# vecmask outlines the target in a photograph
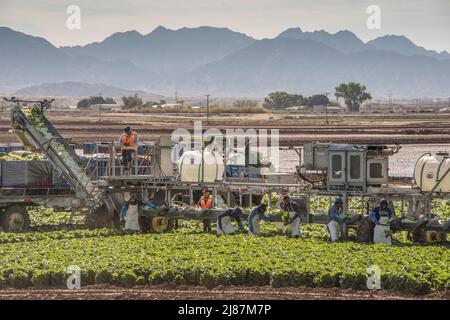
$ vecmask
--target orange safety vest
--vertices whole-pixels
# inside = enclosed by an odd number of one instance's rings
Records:
[[[205,196],[201,196],[199,203],[200,207],[204,209],[211,208],[213,207],[213,199],[212,195],[209,195],[207,200],[205,202]]]
[[[121,137],[122,147],[123,150],[128,150],[130,149],[137,150],[137,135],[136,133],[132,131],[130,135],[128,135],[125,133],[123,133]]]

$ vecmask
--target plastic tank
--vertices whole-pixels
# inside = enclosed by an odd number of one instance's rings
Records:
[[[424,155],[417,160],[414,172],[414,178],[417,185],[421,190],[427,192],[433,189],[440,179],[444,178],[439,184],[434,191],[437,192],[450,192],[450,172],[446,173],[450,168],[450,158],[448,153],[444,152],[440,152],[433,155],[429,154]]]
[[[186,151],[181,157],[178,165],[180,176],[180,180],[184,182],[209,182],[222,181],[224,172],[224,163],[221,155],[205,150],[202,157],[202,152],[198,150],[193,151]]]

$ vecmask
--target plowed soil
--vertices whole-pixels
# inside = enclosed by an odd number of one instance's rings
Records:
[[[245,300],[249,299],[264,300],[346,300],[382,300],[386,299],[417,300],[450,300],[450,291],[441,292],[424,295],[416,295],[385,290],[365,291],[360,291],[348,289],[330,288],[282,288],[260,287],[219,287],[212,289],[200,287],[181,286],[177,287],[165,286],[143,287],[128,289],[105,286],[91,286],[76,290],[50,289],[5,289],[0,291],[0,300],[69,300],[84,300],[88,299],[95,300],[103,299],[112,300],[138,299],[153,300],[234,300]]]
[[[63,137],[78,145],[87,142],[101,141],[105,142],[117,140],[124,127],[129,125],[139,134],[141,140],[154,141],[162,134],[170,134],[175,128],[185,128],[192,130],[194,121],[203,121],[203,129],[216,128],[223,131],[231,128],[252,129],[279,129],[280,139],[280,145],[300,145],[307,142],[317,141],[326,142],[359,143],[447,143],[450,139],[450,114],[376,115],[339,115],[339,119],[335,118],[327,124],[325,119],[319,115],[303,116],[299,115],[291,116],[284,114],[227,114],[211,116],[209,124],[205,123],[205,117],[201,114],[190,115],[119,113],[108,113],[99,118],[97,113],[90,111],[80,112],[55,111],[46,113],[48,117]],[[14,134],[10,132],[9,113],[4,112],[1,116],[0,123],[0,142],[13,142],[17,140]]]

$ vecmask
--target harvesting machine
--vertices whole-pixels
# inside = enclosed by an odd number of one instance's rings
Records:
[[[259,202],[264,194],[279,193],[290,193],[292,199],[298,203],[302,214],[302,223],[327,223],[327,215],[310,214],[310,203],[318,196],[343,197],[345,209],[350,198],[361,198],[361,206],[357,212],[353,212],[349,226],[357,228],[358,241],[371,241],[370,222],[367,215],[372,205],[382,198],[400,203],[402,221],[396,224],[396,230],[410,231],[416,241],[434,241],[445,240],[450,228],[450,221],[440,222],[433,213],[432,199],[450,199],[450,158],[448,154],[426,154],[418,159],[414,172],[414,182],[410,184],[391,184],[388,173],[389,157],[400,150],[399,145],[361,145],[322,143],[312,143],[284,148],[297,152],[298,164],[295,172],[283,173],[271,171],[271,164],[253,152],[247,141],[242,150],[235,150],[235,137],[219,139],[215,151],[193,144],[194,150],[182,152],[180,159],[174,159],[174,142],[170,136],[161,136],[158,142],[144,145],[130,175],[124,175],[119,159],[120,149],[114,142],[95,144],[88,160],[81,158],[44,115],[44,111],[50,106],[51,101],[29,101],[12,98],[11,121],[12,129],[24,146],[36,148],[46,155],[51,177],[50,183],[38,185],[1,185],[0,206],[3,230],[22,231],[28,229],[29,217],[26,208],[30,206],[43,206],[85,213],[88,225],[92,227],[119,227],[119,210],[130,195],[142,199],[150,199],[158,205],[158,209],[144,210],[142,214],[145,227],[156,232],[170,231],[177,219],[207,219],[216,220],[223,208],[239,206],[250,207]],[[196,210],[194,205],[204,187],[210,188],[218,209]],[[6,162],[2,162],[1,178],[12,174]],[[282,222],[281,215],[273,215],[271,219],[276,222]],[[242,155],[232,160],[227,155],[236,153]],[[34,104],[33,108],[25,107],[24,104]]]

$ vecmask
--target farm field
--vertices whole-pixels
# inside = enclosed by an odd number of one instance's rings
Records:
[[[329,243],[326,225],[303,225],[300,239],[288,239],[271,224],[264,224],[260,238],[245,234],[218,237],[214,234],[203,234],[200,223],[181,221],[179,229],[163,234],[146,234],[110,229],[89,230],[85,228],[83,217],[37,208],[31,214],[31,232],[18,234],[0,232],[0,298],[95,298],[143,298],[152,299],[175,298],[231,298],[330,299],[383,299],[387,298],[450,299],[450,243],[420,245],[412,243],[404,233],[394,234],[394,246],[355,243],[354,230],[350,230],[350,240],[345,242]],[[236,122],[230,115],[212,117],[208,126],[221,129],[234,128],[278,128],[281,134],[280,145],[300,144],[311,141],[405,143],[406,155],[393,159],[391,175],[410,178],[410,161],[425,152],[449,149],[450,127],[446,118],[436,119],[429,114],[402,119],[390,119],[386,115],[371,119],[349,116],[323,126],[324,118],[258,114]],[[200,116],[193,116],[138,114],[103,114],[101,123],[94,113],[49,112],[48,116],[65,138],[79,145],[85,142],[116,140],[125,125],[129,125],[140,134],[142,140],[154,140],[161,134],[168,134],[176,127],[192,128],[192,120],[205,120]],[[71,273],[66,269],[74,266],[80,269],[82,290],[75,293],[66,290],[65,280]],[[374,292],[367,291],[367,278],[372,267],[380,268],[382,290]],[[3,116],[0,121],[0,141],[11,142],[16,138],[9,132],[9,120]],[[444,220],[449,218],[450,202],[434,202],[435,212]],[[318,199],[311,204],[313,213],[325,213],[330,200]],[[289,169],[298,160],[285,153],[283,169]],[[360,207],[356,201],[350,203],[350,211],[357,212]]]
[[[300,145],[306,142],[317,141],[352,143],[366,143],[376,141],[380,143],[424,143],[444,144],[448,143],[450,136],[450,114],[418,114],[396,115],[392,114],[382,115],[365,114],[357,115],[347,114],[331,116],[328,125],[323,115],[281,114],[277,113],[257,114],[212,114],[208,125],[205,114],[174,114],[128,113],[105,113],[99,118],[98,112],[92,111],[48,111],[46,115],[63,137],[77,144],[92,142],[94,136],[96,140],[105,142],[117,140],[124,127],[129,125],[140,134],[140,140],[155,141],[160,134],[169,134],[176,128],[182,128],[193,129],[193,121],[203,121],[203,128],[216,128],[222,130],[229,128],[280,129],[280,145]],[[0,115],[0,142],[14,142],[18,139],[10,131],[10,114],[5,112]]]
[[[303,225],[301,239],[287,239],[270,224],[264,224],[261,237],[255,237],[244,234],[219,237],[213,234],[203,234],[199,223],[182,221],[179,228],[170,233],[162,234],[141,234],[109,229],[91,230],[84,229],[83,218],[77,217],[67,224],[68,214],[57,215],[50,211],[39,210],[32,214],[32,232],[23,234],[0,233],[0,298],[51,298],[148,298],[226,298],[231,297],[231,291],[238,291],[233,297],[242,299],[260,297],[287,299],[348,298],[381,299],[386,297],[432,299],[448,299],[450,287],[450,247],[448,243],[437,245],[416,245],[409,242],[403,234],[396,234],[394,246],[359,244],[353,241],[328,244],[326,227],[322,225]],[[80,267],[82,291],[75,293],[65,290],[66,268],[74,265]],[[373,265],[380,266],[383,290],[376,292],[366,291],[367,268]]]

